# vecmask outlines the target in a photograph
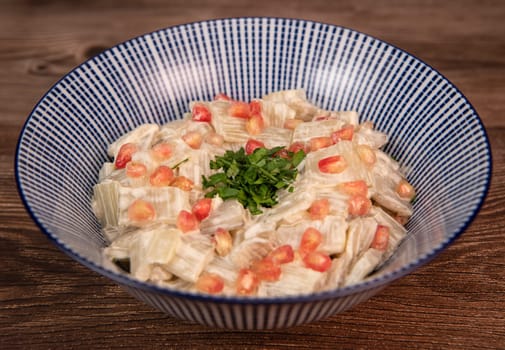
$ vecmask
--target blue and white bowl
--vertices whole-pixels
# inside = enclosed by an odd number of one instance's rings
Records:
[[[491,154],[485,130],[475,110],[457,88],[442,75],[415,57],[382,41],[350,29],[303,20],[274,18],[239,18],[207,21],[177,26],[150,33],[115,46],[81,65],[62,78],[38,103],[26,122],[18,143],[15,169],[20,194],[28,211],[44,233],[64,252],[83,264],[123,286],[135,297],[175,317],[212,326],[236,329],[262,329],[286,327],[317,320],[343,311],[371,297],[390,283],[428,262],[449,245],[465,230],[478,213],[488,190],[491,170]],[[113,272],[102,263],[101,254],[105,241],[90,206],[90,199],[100,166],[107,160],[106,147],[118,137],[142,123],[163,123],[180,118],[191,100],[209,100],[220,91],[247,101],[273,91],[304,87],[310,100],[325,109],[358,111],[364,120],[373,120],[378,129],[391,135],[386,150],[410,170],[408,177],[418,191],[413,217],[408,225],[409,235],[389,263],[371,280],[344,288],[306,296],[257,299],[200,295],[163,288],[137,281]]]

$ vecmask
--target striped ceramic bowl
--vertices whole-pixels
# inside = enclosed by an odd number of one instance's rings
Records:
[[[317,320],[345,310],[369,298],[390,283],[429,261],[454,241],[465,229],[477,214],[488,190],[491,168],[491,154],[485,130],[475,110],[457,88],[442,75],[415,57],[385,42],[346,28],[302,20],[273,18],[239,18],[208,21],[177,26],[147,34],[115,46],[81,65],[62,78],[39,102],[27,120],[19,139],[15,169],[20,194],[28,211],[41,230],[63,251],[78,261],[123,286],[135,297],[172,316],[212,326],[236,329],[261,329],[286,327]],[[107,160],[106,147],[117,137],[143,123],[165,123],[180,117],[191,100],[210,100],[217,92],[225,92],[244,101],[273,91],[304,87],[310,100],[327,110],[357,110],[363,119],[374,121],[377,128],[391,135],[386,150],[411,170],[407,176],[418,192],[413,216],[408,225],[409,235],[389,262],[374,278],[360,284],[313,295],[264,299],[207,296],[167,289],[136,281],[112,271],[102,263],[101,254],[105,241],[90,206],[91,193],[101,164]]]

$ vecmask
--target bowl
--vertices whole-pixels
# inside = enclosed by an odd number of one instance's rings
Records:
[[[343,311],[371,297],[392,282],[428,262],[454,242],[475,218],[488,192],[491,169],[491,154],[486,132],[475,110],[459,90],[436,70],[412,55],[383,41],[347,28],[304,20],[276,18],[232,18],[184,24],[156,31],[119,44],[87,61],[67,74],[46,93],[33,109],[22,130],[17,147],[15,170],[19,192],[28,212],[44,234],[65,253],[86,266],[122,286],[133,296],[174,317],[211,326],[235,329],[267,329],[288,327],[321,319]],[[417,190],[414,213],[407,226],[409,233],[394,255],[372,278],[357,284],[333,290],[301,296],[262,298],[215,296],[180,291],[140,282],[114,271],[102,261],[101,249],[107,244],[90,206],[92,192],[100,167],[107,160],[106,147],[119,136],[144,123],[165,123],[181,117],[191,100],[208,100],[221,91],[242,100],[249,100],[273,91],[304,87],[310,100],[324,109],[359,111],[361,120],[372,120],[378,129],[390,135],[390,141],[384,149],[409,170],[408,178]]]

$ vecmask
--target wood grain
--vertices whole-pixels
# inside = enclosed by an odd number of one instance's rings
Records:
[[[210,6],[206,1],[185,0],[169,1],[110,1],[5,0],[0,3],[0,254],[0,349],[95,348],[272,348],[278,349],[341,348],[505,349],[505,245],[504,241],[505,195],[505,1],[432,1],[428,0],[394,1],[361,0],[332,2],[320,0],[283,2],[270,0],[214,0]],[[493,153],[493,177],[488,197],[478,217],[455,243],[430,263],[387,288],[377,296],[349,311],[312,324],[277,331],[237,332],[209,328],[175,320],[137,301],[110,281],[85,268],[62,253],[40,232],[24,209],[15,187],[13,165],[17,137],[28,114],[47,89],[69,70],[100,51],[132,37],[167,26],[205,19],[245,15],[250,16],[278,16],[303,18],[351,27],[390,42],[412,53],[439,70],[458,86],[479,112],[488,131]]]

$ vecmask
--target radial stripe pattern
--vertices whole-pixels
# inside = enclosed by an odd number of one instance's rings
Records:
[[[348,309],[372,296],[391,282],[430,260],[463,232],[477,214],[488,190],[491,168],[491,154],[485,130],[475,110],[457,88],[437,71],[413,56],[380,40],[346,28],[308,21],[277,18],[234,18],[186,24],[153,32],[115,46],[81,65],[60,80],[38,103],[27,120],[19,139],[15,168],[19,192],[29,212],[42,231],[65,252],[83,264],[123,285],[133,296],[172,316],[212,326],[239,329],[261,329],[286,327],[317,320]],[[92,190],[102,163],[107,160],[106,147],[119,136],[144,123],[164,123],[182,118],[191,100],[208,100],[221,91],[237,99],[249,100],[273,91],[304,87],[309,99],[324,109],[359,111],[361,120],[372,120],[378,128],[391,136],[385,150],[401,162],[418,193],[414,207],[414,215],[408,226],[409,235],[396,253],[375,277],[361,284],[318,294],[286,298],[256,299],[205,296],[166,289],[138,282],[110,270],[102,260],[100,252],[105,242],[90,206]]]

